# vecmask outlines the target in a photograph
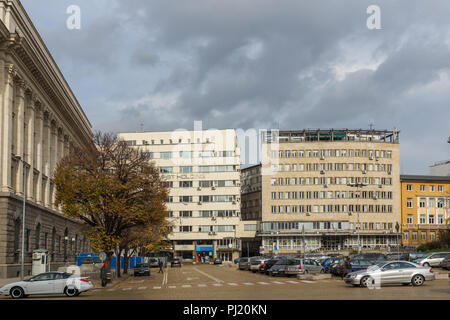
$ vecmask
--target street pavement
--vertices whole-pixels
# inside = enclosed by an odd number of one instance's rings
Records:
[[[68,298],[62,295],[31,296],[26,299],[58,299],[115,300],[210,300],[296,300],[301,299],[310,300],[419,300],[450,300],[450,288],[449,279],[427,282],[421,287],[395,285],[374,289],[346,286],[340,278],[311,281],[307,280],[298,280],[294,277],[272,277],[261,274],[238,270],[235,265],[196,265],[186,264],[179,268],[166,268],[164,274],[158,273],[158,269],[152,269],[151,276],[131,277],[113,285],[109,285],[105,288],[96,288],[75,298]],[[10,299],[8,296],[0,299]]]

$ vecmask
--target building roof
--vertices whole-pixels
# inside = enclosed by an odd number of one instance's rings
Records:
[[[400,180],[403,181],[418,181],[437,182],[450,182],[450,176],[440,176],[422,175],[400,175]]]

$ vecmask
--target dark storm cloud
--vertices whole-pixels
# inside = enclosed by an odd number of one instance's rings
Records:
[[[450,157],[445,139],[449,134],[449,93],[450,2],[443,0],[430,2],[418,1],[384,1],[348,0],[344,1],[256,0],[183,0],[78,1],[82,11],[83,28],[79,33],[61,27],[65,22],[64,8],[74,1],[22,0],[96,128],[109,131],[135,131],[144,123],[146,130],[192,129],[194,120],[204,120],[204,127],[245,129],[265,127],[294,129],[317,127],[334,127],[365,128],[372,121],[377,128],[390,129],[396,127],[401,129],[402,171],[424,173],[432,162]],[[366,26],[366,7],[377,3],[381,8],[382,30],[368,30]]]

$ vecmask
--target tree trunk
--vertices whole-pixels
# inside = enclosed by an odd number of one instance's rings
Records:
[[[122,250],[123,249],[119,248],[115,250],[116,252],[116,272],[117,278],[119,278],[121,277],[120,268],[120,259]]]
[[[128,270],[129,254],[129,250],[130,249],[126,248],[124,250],[124,268],[123,272],[124,274],[128,274]]]

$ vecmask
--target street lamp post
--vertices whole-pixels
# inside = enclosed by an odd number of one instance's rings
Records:
[[[396,238],[397,236],[397,249],[398,259],[400,259],[399,256],[399,249],[400,245],[399,247],[398,235],[400,227],[399,223],[398,222],[397,220],[396,225],[395,227],[397,232]]]
[[[360,224],[359,215],[359,211],[355,208],[357,212],[357,221],[358,239],[358,253],[362,252],[361,251],[360,236]],[[363,183],[350,183],[346,185],[350,187],[356,187],[358,193],[359,188],[361,188],[366,186],[369,184]],[[357,206],[359,202],[358,201],[361,196],[361,192],[358,198],[357,196],[357,201],[356,206]],[[349,216],[353,215],[351,214],[353,213],[349,212]]]
[[[303,258],[305,258],[306,251],[305,244],[305,234],[304,225],[302,225],[302,229],[303,243]]]

